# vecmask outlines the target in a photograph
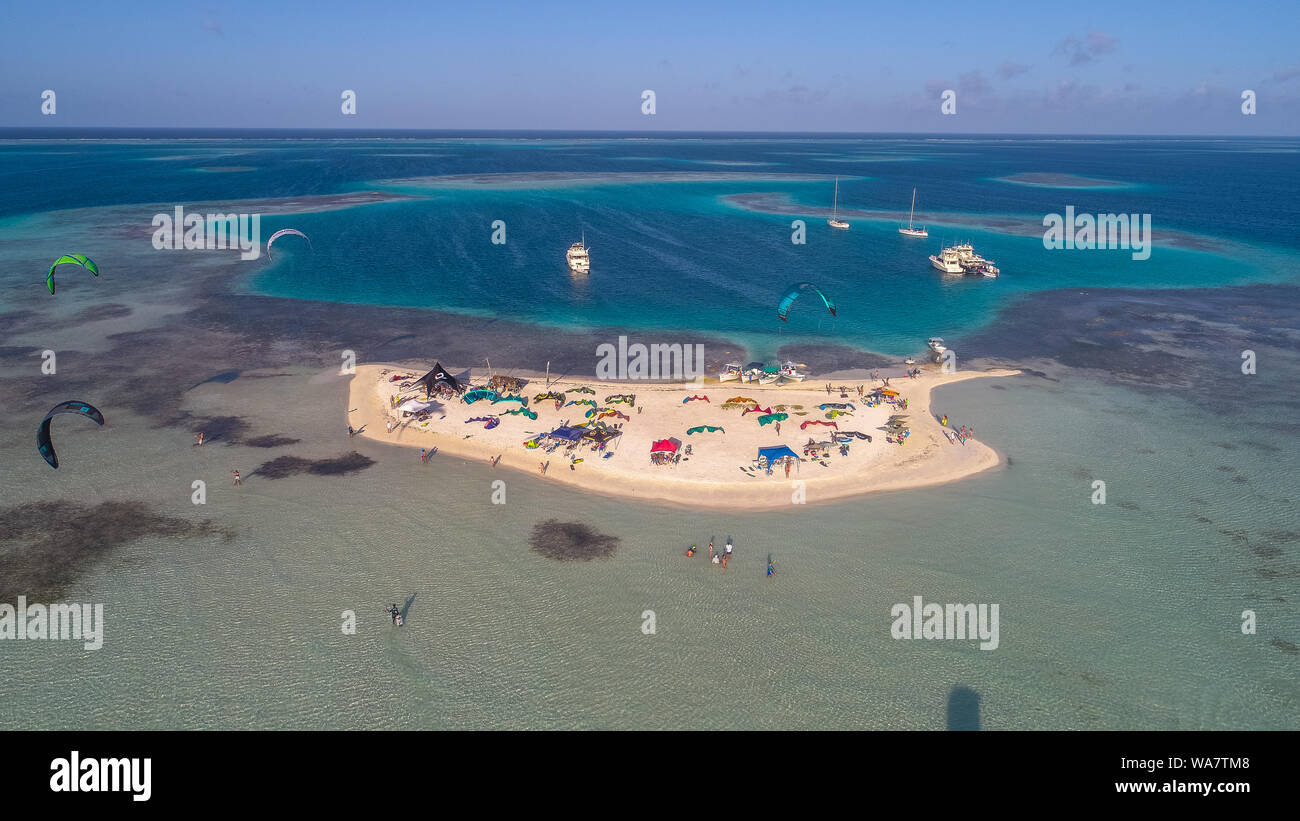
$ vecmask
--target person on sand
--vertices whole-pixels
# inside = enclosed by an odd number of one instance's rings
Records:
[[[231,470],[234,477],[233,484],[237,486],[242,485],[242,479],[239,470]]]
[[[390,435],[393,430],[394,426],[392,419],[388,419],[386,425],[387,423],[387,431]]]
[[[785,476],[788,478],[790,474],[791,465],[790,464],[790,460],[786,458],[785,463]]]
[[[350,424],[348,427],[348,432],[349,438],[353,438],[354,437],[356,432]]]
[[[780,434],[780,422],[776,422],[775,425],[775,430],[777,435],[779,436]]]
[[[420,458],[422,463],[427,463],[427,456],[426,452],[424,448],[420,448]]]

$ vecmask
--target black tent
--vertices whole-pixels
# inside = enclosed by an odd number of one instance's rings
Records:
[[[431,396],[448,389],[456,394],[462,394],[466,389],[457,379],[449,374],[438,361],[435,367],[414,383],[412,387],[423,387],[427,395]]]

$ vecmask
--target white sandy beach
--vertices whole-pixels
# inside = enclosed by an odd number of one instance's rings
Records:
[[[836,386],[848,384],[848,398],[825,392],[826,380],[774,386],[707,380],[705,386],[568,379],[551,381],[549,391],[569,391],[568,399],[594,399],[602,409],[609,394],[635,394],[640,411],[621,403],[611,406],[629,415],[622,435],[608,447],[614,456],[605,458],[585,447],[576,453],[584,460],[571,468],[563,448],[549,454],[523,445],[528,439],[566,423],[580,424],[589,406],[573,405],[556,410],[553,400],[531,401],[547,389],[543,375],[511,375],[531,380],[523,392],[538,420],[503,413],[519,404],[453,401],[434,406],[427,421],[417,422],[392,408],[391,397],[400,390],[389,378],[395,374],[421,375],[430,366],[360,365],[350,384],[349,423],[365,437],[406,448],[414,461],[420,448],[438,448],[427,467],[436,471],[439,460],[458,458],[486,461],[501,455],[497,470],[518,469],[540,476],[540,464],[550,462],[545,478],[596,493],[696,507],[790,505],[799,480],[807,503],[812,504],[870,493],[944,484],[996,467],[1002,460],[993,449],[972,438],[964,444],[949,442],[930,408],[933,388],[974,378],[1008,376],[1019,372],[1006,370],[942,374],[937,366],[923,367],[919,378],[892,377],[889,386],[907,400],[911,434],[903,445],[887,443],[882,425],[898,409],[885,405],[866,409],[855,388],[861,383],[867,392],[881,382],[832,380]],[[805,442],[830,440],[833,429],[815,424],[800,431],[801,422],[824,419],[823,403],[853,403],[854,415],[835,418],[840,429],[868,433],[873,441],[854,440],[846,457],[833,446],[825,465],[805,457],[786,478],[784,470],[746,472],[760,448],[785,444],[802,457]],[[760,426],[756,414],[721,407],[732,397],[753,398],[763,408],[786,405],[789,416],[778,435],[773,425]],[[675,465],[653,465],[649,457],[652,441],[673,437],[692,446],[692,454]],[[500,425],[490,430],[469,418],[499,415]],[[688,427],[716,425],[726,432],[687,434]],[[473,388],[487,382],[486,370],[472,371]],[[583,384],[597,391],[594,395],[571,392]],[[708,396],[710,402],[682,400],[692,395]],[[971,420],[949,419],[953,428]]]

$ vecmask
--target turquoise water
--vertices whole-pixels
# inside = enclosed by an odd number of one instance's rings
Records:
[[[954,386],[939,393],[944,411],[975,424],[983,439],[1012,457],[1012,467],[949,487],[884,495],[831,506],[684,512],[579,495],[530,477],[446,459],[425,467],[407,449],[361,444],[380,464],[356,478],[251,480],[239,493],[226,485],[228,466],[257,460],[248,448],[165,449],[149,445],[154,433],[120,421],[110,437],[75,437],[87,498],[143,497],[175,516],[211,516],[240,533],[235,542],[141,540],[84,581],[79,598],[106,602],[108,625],[104,649],[90,654],[74,644],[9,644],[4,668],[25,681],[0,703],[0,727],[944,728],[948,693],[959,685],[980,693],[984,728],[1297,728],[1296,658],[1270,645],[1274,635],[1295,642],[1295,578],[1264,578],[1260,571],[1295,566],[1295,543],[1283,543],[1284,558],[1262,559],[1222,529],[1268,545],[1269,533],[1296,530],[1295,443],[1274,450],[1216,448],[1207,442],[1243,438],[1241,431],[1177,400],[1145,398],[1079,379],[1063,385],[1022,377]],[[295,400],[288,410],[255,379],[195,390],[194,406],[239,412],[307,439],[293,452],[317,452],[336,436],[335,422],[304,409],[317,402],[337,408],[336,378],[276,377],[275,394]],[[966,642],[893,640],[889,607],[917,595],[928,600],[1000,604],[1000,648],[985,652]],[[613,559],[586,564],[556,564],[526,549],[527,533],[542,515],[584,521],[623,539]],[[684,544],[734,534],[739,552],[726,572],[681,555]],[[13,473],[16,499],[40,498],[53,481],[29,460]],[[416,592],[404,631],[390,628],[381,608]],[[209,504],[200,511],[187,504],[191,476],[211,480]],[[123,445],[143,448],[147,464],[105,467]],[[1240,635],[1240,612],[1258,611],[1260,634]],[[1091,477],[1108,481],[1108,504],[1092,505]],[[360,616],[359,634],[345,637],[339,627],[348,608]],[[429,499],[452,516],[427,533]],[[506,481],[506,505],[490,504],[493,479]],[[654,636],[640,632],[647,608],[658,617]],[[777,577],[763,575],[768,553],[777,559]],[[1115,419],[1134,420],[1119,436]]]
[[[281,227],[298,227],[314,238],[312,253],[286,246],[273,264],[264,258],[238,266],[250,290],[279,296],[429,308],[516,318],[546,324],[716,332],[770,356],[784,343],[833,342],[897,355],[912,354],[931,335],[959,336],[989,322],[997,310],[1024,293],[1059,288],[1212,286],[1294,280],[1296,205],[1286,183],[1300,172],[1294,141],[763,139],[409,139],[363,140],[238,140],[118,142],[107,145],[0,143],[0,215],[76,205],[167,204],[379,190],[409,193],[419,199],[265,220],[263,236]],[[1045,252],[1041,241],[1043,216],[1069,206],[1079,213],[1151,213],[1156,237],[1171,230],[1217,251],[1161,246],[1144,262],[1125,251]],[[930,239],[902,237],[893,218],[855,218],[849,232],[834,232],[823,223],[837,174],[843,209],[905,213],[913,186],[918,189],[918,219],[931,229]],[[959,239],[971,242],[1004,271],[997,281],[944,277],[930,268],[927,256]],[[800,304],[783,324],[774,311],[788,284],[812,280],[836,300],[838,318]],[[1013,185],[995,179],[1019,173],[1063,173],[1130,184],[1124,190]],[[563,251],[583,234],[593,250],[593,273],[577,280],[568,273]],[[793,215],[744,210],[730,197],[766,194],[796,209]],[[806,244],[791,243],[793,217],[807,222]],[[490,242],[496,219],[506,223],[506,244]],[[455,176],[507,174],[508,185]],[[253,168],[250,172],[194,174],[212,167]],[[1008,217],[1027,234],[996,229]]]
[[[1272,141],[813,140],[431,139],[310,142],[266,140],[0,144],[0,281],[8,298],[0,314],[0,456],[6,463],[2,502],[142,500],[162,515],[226,527],[233,538],[135,538],[74,578],[63,600],[105,603],[105,648],[90,653],[74,642],[0,642],[0,728],[944,728],[954,687],[976,691],[985,729],[1300,729],[1296,682],[1300,553],[1295,327],[1271,328],[1254,378],[1240,375],[1238,350],[1203,351],[1223,376],[1194,390],[1119,386],[1103,377],[1047,366],[1051,376],[971,381],[940,390],[935,404],[1009,458],[1009,466],[953,485],[782,509],[678,510],[581,495],[533,477],[446,458],[422,466],[411,449],[343,439],[347,381],[280,338],[228,333],[200,369],[186,340],[191,280],[219,273],[232,289],[313,299],[417,306],[549,323],[714,332],[767,350],[802,341],[903,353],[936,331],[951,337],[981,329],[1018,296],[1053,288],[1180,288],[1294,280],[1285,259],[1295,252],[1297,157]],[[171,204],[338,193],[384,187],[427,197],[265,221],[263,233],[289,225],[311,234],[314,252],[287,245],[275,263],[154,253],[142,228]],[[1155,222],[1233,252],[1157,248],[1150,261],[1044,252],[1040,240],[997,230],[1003,216],[1056,212],[1071,202],[1081,211],[1151,211]],[[763,173],[841,176],[841,205],[870,211],[904,208],[915,184],[932,234],[928,245],[896,235],[893,222],[856,219],[850,233],[832,234],[810,213],[808,245],[790,245],[788,215],[742,209],[728,196],[773,193],[810,208],[827,206],[832,182],[751,177]],[[31,408],[58,400],[68,384],[100,390],[82,371],[94,351],[118,344],[123,355],[93,362],[104,383],[147,395],[138,405],[105,407],[105,429],[58,428],[63,468],[51,472],[33,450]],[[1000,605],[1000,648],[890,638],[890,607],[916,597]],[[622,541],[610,560],[558,564],[528,551],[530,528],[548,517],[584,522]],[[173,398],[196,418],[239,417],[251,431],[301,440],[272,450],[218,441],[193,449],[190,425],[160,422],[152,405]],[[941,214],[1005,271],[997,282],[944,280],[923,261],[946,232]],[[331,457],[352,447],[376,460],[360,474],[229,481],[274,456]],[[825,287],[841,307],[833,328],[806,305],[778,328],[773,290],[805,278]],[[39,283],[52,253],[88,249],[106,274],[48,297]],[[490,172],[595,174],[579,183],[518,182],[506,190],[460,181],[433,186],[380,180]],[[1053,190],[988,181],[1029,172],[1067,173],[1135,184],[1125,191]],[[739,554],[726,572],[682,555],[685,545],[734,534]],[[584,229],[595,260],[589,280],[570,279],[562,251]],[[284,366],[207,382],[277,347],[290,352]],[[187,374],[180,397],[147,394],[162,369]],[[415,592],[407,629],[392,630],[382,608]],[[33,350],[58,349],[61,377],[37,377]],[[1217,321],[1228,327],[1255,310],[1252,296]],[[609,181],[614,172],[663,172],[679,176]],[[507,222],[507,245],[490,245],[491,220]],[[194,480],[208,482],[207,505],[190,504]],[[361,619],[356,636],[339,630],[346,609]],[[1257,613],[1258,634],[1241,634],[1242,611]],[[496,479],[506,481],[506,505],[490,503]],[[1095,480],[1107,482],[1107,504],[1091,503]],[[200,314],[193,333],[227,331]],[[656,612],[656,634],[642,634],[643,611]],[[0,541],[0,559],[24,543]],[[257,171],[197,173],[234,165]]]

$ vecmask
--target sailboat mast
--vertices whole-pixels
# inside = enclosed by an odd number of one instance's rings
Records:
[[[912,208],[909,214],[909,229],[912,228],[913,222],[914,209],[916,192],[916,188],[914,188],[913,195],[912,204]]]
[[[833,214],[832,219],[835,220],[837,216],[838,183],[838,177],[836,177],[835,182],[835,190],[833,204]]]

